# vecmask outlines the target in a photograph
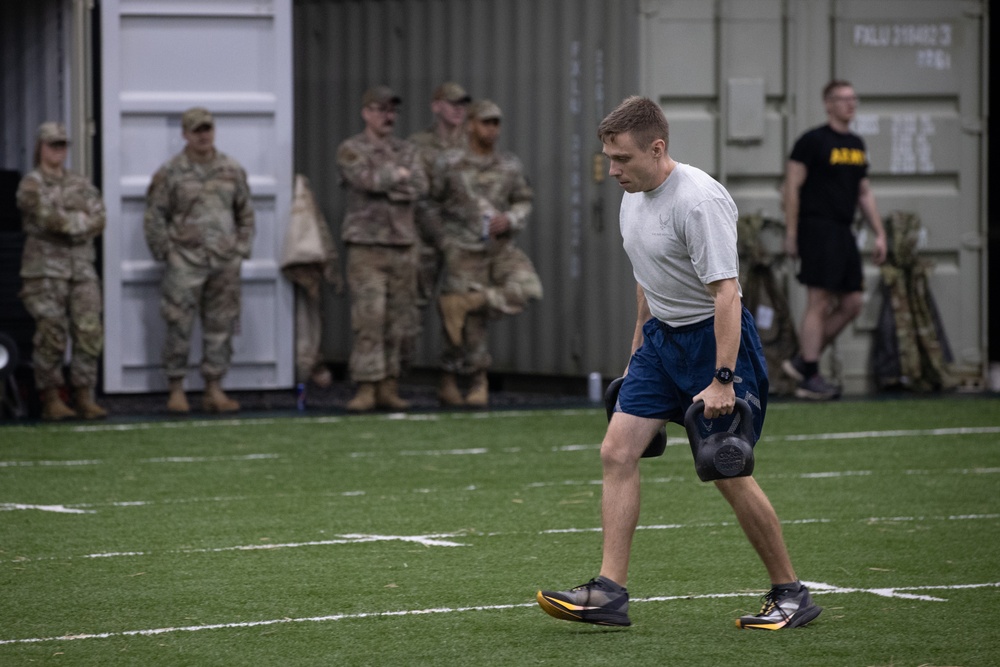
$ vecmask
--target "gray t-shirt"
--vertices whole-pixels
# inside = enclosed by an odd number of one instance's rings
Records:
[[[726,189],[705,172],[687,164],[678,163],[662,185],[649,192],[624,193],[620,210],[620,225],[624,247],[632,263],[634,276],[644,292],[652,315],[671,326],[683,326],[700,322],[714,315],[714,301],[704,285],[720,280],[737,277],[739,270],[737,246],[737,207]]]

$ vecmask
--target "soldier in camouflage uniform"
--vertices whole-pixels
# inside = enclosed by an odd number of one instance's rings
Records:
[[[439,305],[446,338],[439,398],[443,405],[483,407],[488,404],[487,370],[491,364],[487,338],[488,318],[520,313],[530,299],[542,299],[542,285],[531,261],[514,243],[515,236],[523,230],[532,207],[533,193],[525,178],[522,165],[516,156],[496,150],[502,115],[500,108],[489,99],[472,103],[468,111],[466,148],[444,152],[435,163],[431,180],[431,196],[441,205],[444,235],[445,273]],[[458,375],[471,376],[471,386],[464,399],[458,388]]]
[[[445,82],[436,88],[432,95],[431,110],[434,116],[434,123],[425,130],[411,135],[409,141],[417,147],[426,172],[430,174],[437,158],[444,150],[465,147],[467,140],[465,125],[467,109],[471,99],[465,89],[455,82]],[[420,237],[420,258],[418,278],[418,305],[423,306],[435,299],[439,278],[443,268],[443,254],[441,250],[441,224],[439,208],[433,200],[423,199],[416,203],[416,222]]]
[[[418,235],[414,220],[414,203],[427,194],[427,178],[414,145],[392,135],[400,98],[387,86],[377,86],[363,93],[361,114],[365,124],[364,131],[342,142],[337,151],[337,162],[347,194],[346,210],[341,233],[347,252],[347,279],[351,303],[352,347],[349,363],[350,378],[358,384],[357,393],[345,406],[351,411],[368,411],[378,407],[406,409],[410,404],[398,396],[398,380],[419,330],[417,300]]]
[[[255,227],[251,197],[245,170],[234,160],[214,147],[214,119],[208,110],[195,106],[182,114],[182,128],[186,148],[162,166],[153,177],[148,190],[144,226],[146,240],[153,258],[166,264],[162,283],[161,312],[168,327],[162,358],[170,389],[167,405],[168,412],[187,413],[190,408],[182,386],[187,370],[191,331],[195,317],[200,314],[203,334],[203,357],[200,370],[205,381],[203,407],[206,412],[235,412],[240,406],[222,391],[221,382],[228,370],[232,353],[231,339],[239,320],[241,294],[240,273],[242,260],[250,256]]]
[[[62,123],[46,122],[39,127],[34,158],[35,168],[21,180],[15,197],[22,214],[26,237],[20,273],[23,285],[20,295],[27,310],[35,320],[36,328],[33,340],[33,361],[36,384],[42,395],[42,419],[59,420],[79,416],[88,419],[104,418],[108,413],[94,401],[93,393],[97,380],[97,364],[103,345],[101,286],[95,268],[94,239],[102,233],[106,223],[105,209],[100,193],[87,179],[64,168],[69,139]],[[63,402],[59,392],[64,384],[63,365],[69,338],[72,342],[70,376],[78,414]]]

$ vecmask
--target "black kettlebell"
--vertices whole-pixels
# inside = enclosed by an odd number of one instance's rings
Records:
[[[619,377],[611,382],[605,392],[604,399],[608,422],[611,420],[624,377]],[[644,450],[641,456],[643,458],[658,457],[664,453],[666,445],[666,438],[665,429],[661,428],[653,437]]]
[[[702,439],[697,423],[698,418],[703,415],[705,406],[703,401],[694,402],[685,413],[684,421],[695,462],[696,471],[700,479],[705,482],[720,479],[751,475],[754,469],[753,440],[753,411],[744,399],[736,398],[736,411],[740,420],[738,433],[725,432],[712,434]]]

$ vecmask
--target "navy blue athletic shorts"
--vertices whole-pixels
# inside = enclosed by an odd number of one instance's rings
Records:
[[[620,390],[616,411],[644,418],[667,420],[682,424],[685,412],[692,402],[692,397],[706,388],[714,378],[716,351],[714,316],[701,322],[681,327],[672,327],[653,317],[643,325],[644,342],[630,359],[628,371]],[[741,342],[734,374],[734,388],[736,397],[746,400],[754,413],[754,442],[759,439],[765,416],[769,384],[764,352],[751,315],[745,306],[742,310]],[[711,420],[700,420],[702,436],[729,430],[736,413]]]

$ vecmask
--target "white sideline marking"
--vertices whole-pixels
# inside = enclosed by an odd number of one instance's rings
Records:
[[[137,459],[136,463],[190,463],[263,460],[280,458],[280,454],[272,453],[224,456],[180,457],[168,457]],[[0,461],[0,467],[52,467],[98,465],[107,463],[103,460],[96,459],[94,460],[80,460],[62,461],[54,460],[32,461]]]
[[[49,466],[77,466],[96,465],[103,462],[100,460],[77,460],[75,461],[69,460],[67,461],[0,461],[0,467],[31,467],[38,466],[42,467]]]
[[[78,514],[93,513],[97,513],[93,510],[74,509],[61,505],[39,505],[12,503],[0,503],[0,511],[27,510],[37,510],[58,513]]]
[[[402,456],[431,456],[454,455],[472,455],[485,454],[489,452],[489,448],[477,448],[460,449],[442,450],[403,450],[397,453]]]
[[[869,431],[816,434],[808,434],[777,436],[766,436],[761,439],[767,441],[789,441],[834,440],[919,436],[971,435],[984,434],[995,434],[1000,433],[1000,426],[987,426],[983,427],[963,427],[903,430]]]
[[[226,497],[192,498],[169,499],[153,501],[121,501],[101,503],[74,503],[67,507],[76,508],[111,507],[138,507],[167,504],[182,504],[206,502],[231,502],[249,500],[249,496],[231,496]],[[873,475],[873,471],[832,471],[830,472],[804,473],[793,475],[778,474],[772,475],[761,475],[760,478],[783,478],[790,477],[808,479],[830,478]],[[923,475],[949,473],[954,474],[1000,474],[1000,468],[965,468],[940,471],[922,470],[906,470],[903,474],[914,475]],[[525,488],[540,488],[558,486],[602,486],[602,480],[565,480],[560,482],[535,482],[526,484]],[[685,482],[691,479],[681,476],[668,476],[648,479],[646,483],[662,483]],[[351,490],[332,494],[345,497],[367,496],[366,490]],[[0,511],[18,509],[23,509],[18,503],[0,503]],[[247,456],[247,460],[274,458],[279,458],[274,453]],[[410,489],[415,493],[431,493],[434,489]],[[470,492],[478,489],[474,486],[468,486],[463,489]],[[973,518],[983,518],[983,515],[973,515]],[[361,456],[359,452],[351,456]],[[161,462],[150,459],[149,462]],[[24,506],[32,509],[36,506]],[[375,456],[374,452],[366,455]],[[176,457],[170,460],[177,461]],[[73,513],[79,513],[69,509]]]
[[[260,627],[293,623],[316,623],[381,618],[461,613],[480,611],[498,611],[536,607],[536,602],[525,603],[486,605],[458,607],[439,607],[422,609],[356,613],[294,618],[267,619],[267,620],[158,628],[112,632],[78,634],[59,636],[15,639],[0,639],[0,645],[21,644],[137,636],[153,636],[171,633]],[[923,595],[912,595],[904,592],[919,590],[963,590],[993,587],[1000,587],[1000,582],[973,584],[868,589],[843,587],[822,583],[804,582],[815,595],[863,593],[914,600],[947,602],[947,599]],[[758,597],[758,592],[732,592],[711,594],[658,596],[631,599],[631,603],[743,597]]]
[[[54,430],[64,428],[72,432],[121,432],[156,429],[167,429],[237,427],[255,427],[259,425],[293,421],[297,423],[329,424],[347,421],[358,422],[365,420],[376,421],[425,421],[504,419],[533,416],[545,418],[552,413],[567,416],[583,415],[598,412],[597,408],[578,409],[530,410],[517,410],[492,412],[427,414],[423,413],[393,413],[386,415],[296,417],[292,418],[262,418],[148,422],[121,424],[102,424],[65,427],[49,426]],[[903,430],[872,431],[774,436],[763,436],[763,441],[798,441],[941,435],[1000,434],[1000,426],[985,426]],[[779,403],[769,407],[774,411],[786,407]],[[669,446],[675,438],[670,438]]]
[[[470,545],[445,539],[468,534],[466,532],[407,536],[391,535],[345,534],[336,539],[286,543],[269,543],[208,548],[189,548],[163,551],[158,553],[218,553],[234,551],[250,551],[337,545],[395,541],[416,543],[424,546],[461,547]],[[88,554],[79,557],[90,559],[153,555],[154,552],[131,551],[129,552],[108,552]],[[23,562],[28,559],[19,559]]]
[[[366,421],[420,421],[469,420],[520,418],[527,416],[546,416],[553,413],[564,416],[572,416],[590,413],[591,409],[558,409],[556,410],[517,410],[475,413],[410,413],[400,412],[381,415],[323,416],[311,417],[259,418],[176,421],[163,421],[117,424],[106,424],[71,426],[66,429],[72,432],[122,432],[157,429],[207,428],[230,427],[253,427],[284,422],[311,424],[323,424],[340,423],[346,421],[357,422]],[[50,424],[48,428],[55,430],[64,428]]]
[[[805,479],[816,478],[829,478],[855,476],[867,476],[872,474],[872,471],[835,471],[827,472],[805,473],[800,475],[800,477]]]
[[[720,522],[704,522],[684,524],[668,524],[638,525],[635,530],[665,530],[689,528],[711,528],[737,526],[737,521],[722,521]],[[539,532],[539,534],[558,534],[581,533],[602,532],[600,527],[585,528],[547,529]],[[831,519],[800,519],[798,520],[782,520],[781,524],[794,525],[820,523],[833,523]],[[863,521],[871,521],[870,518]]]
[[[18,557],[8,561],[0,560],[0,562],[36,562],[85,558],[89,559],[148,556],[157,553],[219,553],[223,552],[265,550],[394,541],[412,542],[429,546],[460,547],[471,545],[444,539],[458,537],[501,537],[507,534],[502,532],[479,533],[466,530],[450,533],[408,536],[345,534],[338,539],[268,544],[237,545],[225,547],[176,549],[159,552],[136,551],[92,553],[81,556],[53,556],[36,558]],[[865,523],[922,521],[987,520],[1000,519],[1000,514],[971,514],[969,515],[890,517],[871,517],[847,521]],[[736,521],[721,521],[684,524],[667,524],[639,525],[635,530],[669,530],[689,528],[722,528],[738,526]],[[598,533],[602,531],[600,527],[549,529],[538,531],[539,535]],[[783,525],[802,525],[835,523],[835,520],[823,518],[781,520]]]

